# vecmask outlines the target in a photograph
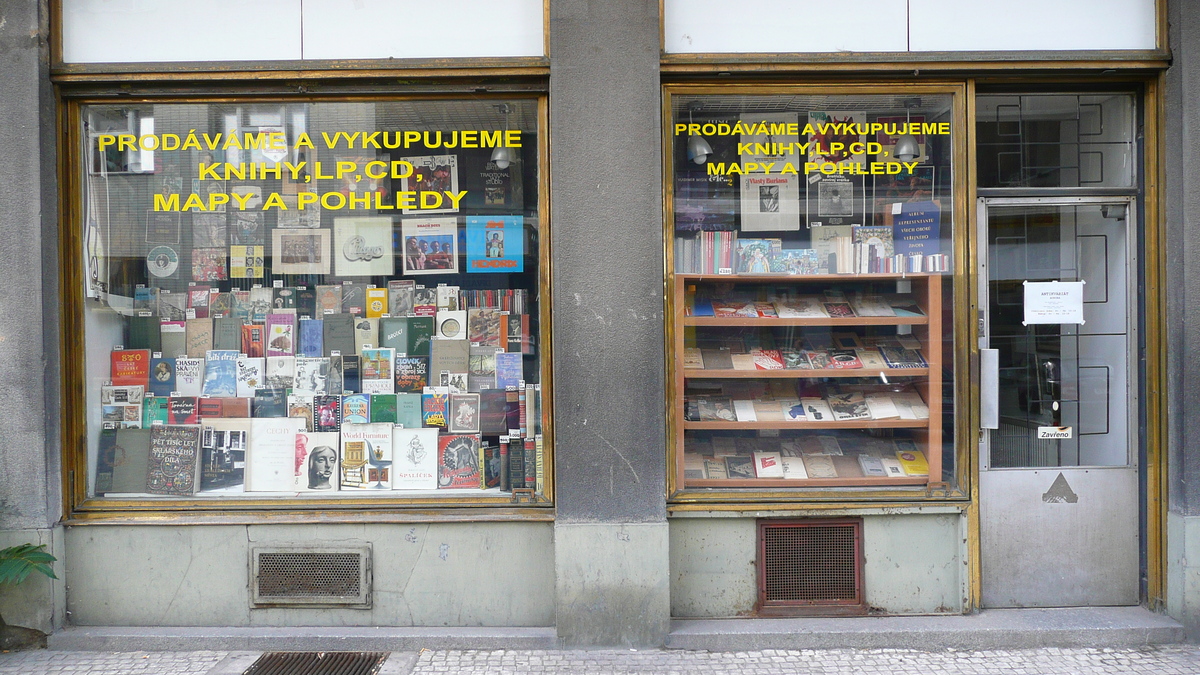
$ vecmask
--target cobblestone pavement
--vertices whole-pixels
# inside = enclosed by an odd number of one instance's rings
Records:
[[[448,673],[478,675],[565,673],[595,675],[769,675],[789,673],[811,673],[817,675],[1098,675],[1122,673],[1165,675],[1200,674],[1200,648],[1189,644],[1135,649],[1048,649],[1001,651],[945,651],[929,652],[895,649],[849,650],[772,650],[724,653],[681,651],[421,651],[411,672],[420,675]],[[233,663],[226,652],[130,652],[124,653],[43,651],[0,654],[0,675],[232,675],[244,666],[229,670]],[[412,656],[394,653],[384,672],[406,673]]]

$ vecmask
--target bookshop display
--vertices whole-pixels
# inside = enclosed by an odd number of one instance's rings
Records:
[[[671,272],[674,469],[677,486],[684,489],[872,487],[910,489],[954,482],[952,407],[942,403],[953,398],[953,147],[953,101],[950,94],[892,95],[764,94],[760,96],[693,93],[682,87],[670,90],[672,138]]]
[[[100,105],[82,106],[85,312],[90,494],[106,498],[364,495],[544,498],[549,462],[539,339],[538,99],[499,100]]]

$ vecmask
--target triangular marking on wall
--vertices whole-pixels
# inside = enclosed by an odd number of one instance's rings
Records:
[[[1078,502],[1078,496],[1071,488],[1067,482],[1061,471],[1050,487],[1048,491],[1043,494],[1042,498],[1045,503],[1071,503],[1073,504]]]

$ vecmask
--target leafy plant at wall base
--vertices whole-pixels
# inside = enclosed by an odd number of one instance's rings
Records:
[[[45,551],[45,545],[23,544],[0,550],[0,586],[19,584],[35,571],[53,579],[58,579],[50,565],[57,559]],[[0,646],[9,647],[9,641],[16,636],[6,634],[17,628],[8,626],[0,616]]]

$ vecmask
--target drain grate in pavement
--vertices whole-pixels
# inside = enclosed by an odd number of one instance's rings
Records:
[[[263,655],[246,670],[243,675],[375,675],[388,655],[388,652],[270,652]]]

